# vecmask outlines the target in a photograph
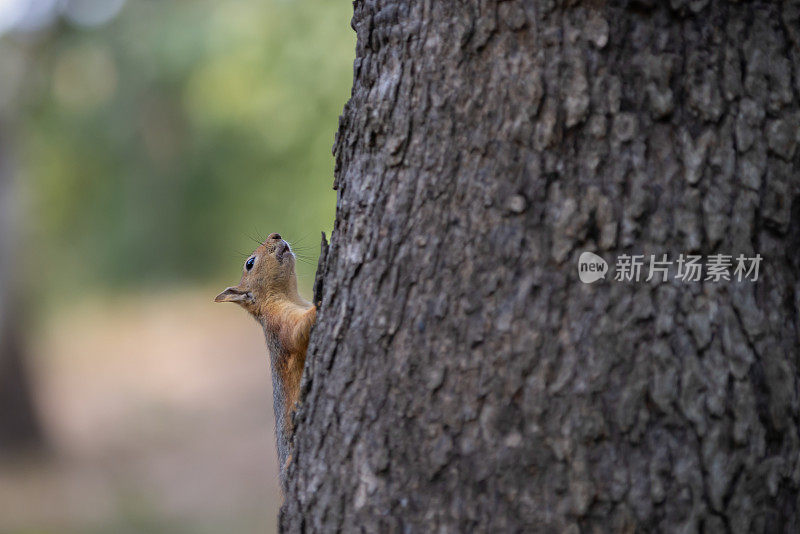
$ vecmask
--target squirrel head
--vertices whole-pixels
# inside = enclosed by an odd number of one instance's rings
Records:
[[[267,238],[247,259],[244,264],[242,277],[238,285],[226,289],[215,297],[215,302],[234,302],[240,305],[257,318],[264,316],[268,305],[279,300],[299,300],[295,270],[295,257],[288,243],[278,233],[272,233]]]

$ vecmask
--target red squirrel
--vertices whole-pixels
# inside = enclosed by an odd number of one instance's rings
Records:
[[[291,459],[289,452],[289,443],[293,432],[292,415],[299,397],[300,385],[311,328],[316,318],[316,307],[301,297],[298,292],[295,268],[295,256],[287,242],[278,233],[271,233],[245,262],[241,279],[238,285],[226,289],[215,297],[215,302],[235,302],[244,308],[261,324],[266,338],[271,364],[277,443],[281,480]]]

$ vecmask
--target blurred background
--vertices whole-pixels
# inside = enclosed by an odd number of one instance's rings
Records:
[[[278,231],[298,250],[301,293],[310,298],[321,233],[332,227],[335,206],[331,149],[339,114],[350,92],[355,36],[350,27],[351,3],[326,0],[173,0],[0,0],[0,533],[273,532],[280,502],[268,362],[260,328],[235,306],[212,304],[215,294],[239,280],[242,262],[268,233]]]

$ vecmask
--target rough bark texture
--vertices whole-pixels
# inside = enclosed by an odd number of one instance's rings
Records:
[[[409,532],[800,532],[800,438],[798,432],[798,381],[800,285],[800,4],[796,2],[656,1],[618,2],[357,0],[353,22],[358,37],[352,96],[343,113],[335,146],[338,210],[330,248],[322,263],[322,307],[311,339],[288,488],[280,522],[283,531]],[[758,282],[578,282],[577,258],[582,250],[593,250],[612,263],[618,254],[760,254],[764,257]]]
[[[8,153],[4,150],[6,142],[0,125],[0,454],[41,444],[41,435],[34,412],[28,378],[24,364],[20,335],[20,304],[14,281],[15,245],[14,232],[16,228],[16,216],[19,212],[15,203],[14,187]]]

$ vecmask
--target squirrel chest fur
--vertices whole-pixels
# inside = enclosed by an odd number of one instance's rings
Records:
[[[253,253],[245,262],[240,284],[226,289],[215,298],[215,302],[235,302],[249,312],[261,325],[265,335],[271,366],[278,455],[282,479],[289,457],[289,445],[293,430],[291,417],[299,397],[300,385],[311,328],[316,317],[316,308],[298,294],[295,268],[295,256],[288,244],[279,234],[273,233]]]

